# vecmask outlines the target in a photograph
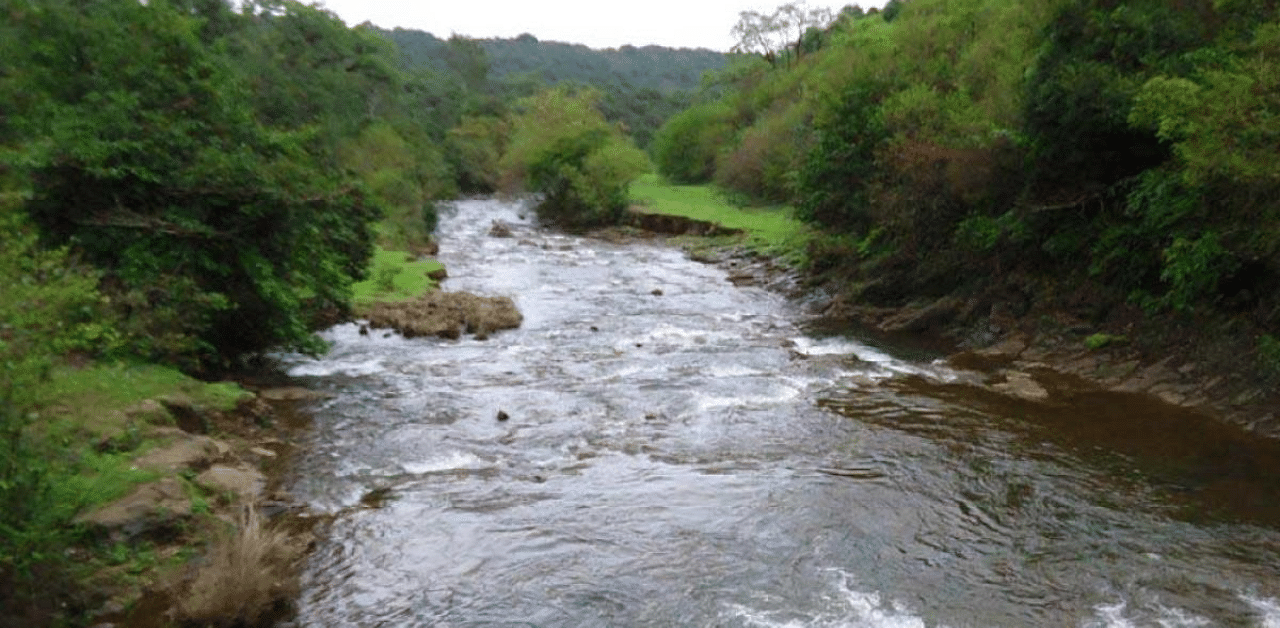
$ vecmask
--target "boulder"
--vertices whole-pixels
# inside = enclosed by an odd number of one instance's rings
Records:
[[[258,395],[262,400],[279,402],[288,401],[303,401],[330,398],[332,395],[323,392],[310,390],[302,387],[293,386],[291,387],[284,387],[260,390]]]
[[[496,220],[494,220],[491,225],[489,236],[497,238],[508,238],[513,237],[513,233],[510,227],[504,223]]]
[[[165,478],[158,481],[141,485],[126,496],[110,504],[76,517],[75,522],[104,530],[114,537],[132,538],[144,534],[166,533],[192,513],[192,505],[181,482],[175,478]]]
[[[189,434],[171,428],[158,432],[163,435],[167,434],[175,436],[176,440],[168,444],[156,448],[134,460],[133,466],[137,468],[172,473],[187,469],[193,469],[205,467],[230,455],[231,449],[227,444],[206,436]]]
[[[883,322],[880,326],[884,331],[896,333],[911,332],[922,332],[939,329],[954,321],[958,315],[963,303],[958,297],[948,296],[940,299],[922,308],[914,310],[907,310]]]
[[[999,393],[1029,401],[1040,402],[1048,400],[1050,396],[1047,390],[1041,385],[1028,373],[1007,370],[1004,374],[1004,381],[992,384],[991,389]]]
[[[234,466],[224,465],[214,465],[196,477],[195,481],[197,485],[216,493],[229,493],[235,495],[241,502],[253,502],[262,494],[266,486],[266,478],[259,470],[243,465]]]

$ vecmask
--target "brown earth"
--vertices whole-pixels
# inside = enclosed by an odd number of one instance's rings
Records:
[[[369,320],[369,327],[393,329],[408,338],[420,336],[434,336],[456,340],[464,333],[474,334],[477,339],[485,339],[492,333],[500,330],[518,328],[523,319],[510,297],[484,297],[464,292],[435,291],[414,299],[398,302],[380,302],[360,308],[357,313],[360,317]]]

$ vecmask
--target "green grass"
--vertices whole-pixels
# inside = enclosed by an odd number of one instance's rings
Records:
[[[158,474],[133,468],[132,460],[157,443],[145,437],[142,422],[166,421],[167,413],[156,417],[130,417],[125,411],[148,399],[180,398],[201,409],[223,411],[233,410],[239,401],[251,394],[232,382],[204,383],[171,368],[148,364],[97,363],[81,368],[63,366],[53,369],[48,380],[40,385],[35,394],[37,413],[29,432],[51,456],[44,461],[48,466],[54,512],[46,513],[51,521],[66,521],[78,511],[106,503],[123,496],[139,484],[156,479]],[[99,451],[100,444],[108,442],[121,452]]]
[[[227,411],[234,409],[239,401],[251,394],[232,382],[206,383],[192,378],[174,369],[158,365],[117,363],[113,364],[96,363],[84,368],[64,366],[53,369],[49,380],[40,386],[37,395],[37,406],[41,408],[41,423],[52,435],[80,432],[98,437],[113,437],[127,427],[124,411],[144,400],[168,396],[187,399],[196,407],[212,410]]]
[[[434,260],[412,261],[409,253],[402,251],[394,251],[378,248],[370,265],[369,278],[353,286],[353,301],[357,304],[366,304],[378,301],[400,301],[414,298],[435,289],[438,283],[427,277],[427,273],[444,267]]]
[[[792,209],[786,206],[764,207],[737,207],[727,202],[719,192],[709,185],[674,185],[664,182],[658,174],[647,174],[631,183],[631,197],[644,211],[681,216],[716,223],[727,228],[740,229],[747,233],[747,244],[755,249],[793,263],[801,259],[811,233],[806,225],[794,218]]]

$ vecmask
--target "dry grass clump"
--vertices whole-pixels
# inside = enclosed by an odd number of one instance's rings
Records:
[[[238,530],[222,539],[193,579],[188,595],[178,603],[175,610],[177,618],[186,625],[223,627],[242,626],[255,626],[268,619],[269,613],[290,602],[297,596],[297,564],[303,553],[302,542],[284,531],[266,527],[254,508],[248,508],[240,518]]]
[[[522,322],[522,316],[509,297],[484,297],[464,292],[451,292],[435,291],[409,301],[375,303],[360,310],[359,314],[368,320],[372,327],[394,329],[406,337],[429,336],[457,339],[463,333],[475,334],[478,339],[484,339],[497,330],[517,328]]]

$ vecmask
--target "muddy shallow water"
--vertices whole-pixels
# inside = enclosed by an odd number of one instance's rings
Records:
[[[1014,400],[980,389],[979,376],[850,336],[810,335],[800,307],[760,288],[734,287],[722,269],[689,261],[678,250],[645,244],[615,244],[540,231],[523,218],[524,207],[492,201],[461,201],[443,217],[439,234],[449,289],[512,296],[524,315],[523,327],[482,340],[405,339],[379,332],[363,337],[353,323],[326,332],[335,349],[320,360],[285,355],[291,375],[336,396],[313,406],[314,426],[290,481],[292,491],[315,509],[338,514],[305,573],[299,626],[954,626],[1280,626],[1280,472],[1280,449],[1191,415],[1130,396],[1056,386],[1049,404]],[[488,237],[493,219],[511,224],[514,238]]]

